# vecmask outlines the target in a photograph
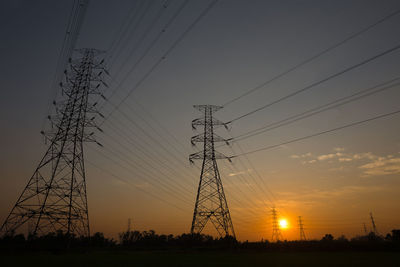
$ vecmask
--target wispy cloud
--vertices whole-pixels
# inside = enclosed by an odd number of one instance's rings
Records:
[[[332,171],[342,171],[349,167],[357,167],[362,170],[362,175],[366,177],[367,176],[374,176],[395,174],[400,173],[400,157],[398,154],[394,155],[381,156],[373,154],[372,152],[356,153],[344,152],[347,150],[341,147],[333,148],[333,153],[324,154],[318,155],[313,155],[309,153],[298,155],[292,155],[289,157],[296,159],[301,159],[301,164],[314,164],[318,162],[326,162],[332,164],[339,163],[343,164],[328,170]],[[363,164],[358,166],[354,164]],[[352,164],[350,165],[342,165],[344,164]]]
[[[241,171],[230,173],[227,175],[230,177],[231,177],[244,174],[251,172],[251,169],[249,169],[245,171]]]
[[[353,196],[357,194],[368,193],[388,190],[388,188],[381,186],[372,185],[368,186],[359,186],[353,185],[351,186],[344,186],[337,188],[329,190],[317,189],[309,190],[302,193],[297,191],[295,192],[281,192],[278,194],[286,199],[291,200],[310,199],[315,201],[317,199],[327,199],[335,197]]]
[[[343,156],[344,154],[340,152],[335,152],[337,153],[332,153],[318,156],[317,158],[319,161],[323,161],[329,159],[331,159]]]
[[[392,155],[388,155],[390,156],[382,157],[377,157],[371,162],[363,165],[358,168],[365,170],[363,172],[365,176],[383,175],[387,175],[400,173],[400,159],[399,157],[397,158]]]
[[[337,147],[333,149],[335,152],[341,152],[345,151],[345,148],[341,147]]]
[[[354,159],[346,157],[344,158],[339,158],[338,160],[341,162],[349,162],[353,160]]]
[[[312,153],[308,152],[308,153],[297,155],[295,154],[290,156],[290,158],[296,159],[301,158],[311,157],[312,155]]]
[[[359,159],[368,159],[372,160],[378,157],[374,155],[370,152],[366,152],[368,153],[363,153],[353,154],[352,156],[353,158],[358,160]]]

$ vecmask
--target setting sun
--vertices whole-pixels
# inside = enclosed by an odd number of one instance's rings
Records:
[[[283,219],[279,220],[279,227],[282,229],[287,229],[289,225],[287,220],[286,219]]]

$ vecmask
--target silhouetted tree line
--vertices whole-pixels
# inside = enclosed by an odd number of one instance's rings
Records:
[[[136,248],[146,248],[153,247],[157,248],[161,247],[166,248],[170,247],[187,248],[199,247],[218,248],[223,248],[236,246],[239,242],[231,236],[227,236],[223,238],[215,238],[209,235],[199,234],[184,234],[176,236],[172,235],[160,235],[156,234],[154,230],[144,231],[143,232],[135,231],[124,232],[119,235],[120,240],[119,244],[123,247]]]
[[[243,242],[240,244],[240,248],[245,249],[269,251],[400,251],[400,230],[392,230],[392,232],[383,237],[372,232],[364,236],[358,236],[348,239],[343,235],[336,238],[331,234],[327,234],[320,240],[296,241],[280,241],[272,243],[267,241],[261,242]]]
[[[68,249],[79,250],[97,249],[150,250],[178,249],[183,250],[189,249],[208,250],[234,249],[239,250],[278,251],[339,251],[347,250],[352,251],[385,250],[400,251],[400,230],[394,230],[389,234],[384,237],[371,233],[365,236],[358,236],[349,240],[344,236],[335,238],[330,234],[326,234],[321,240],[299,241],[280,241],[272,243],[267,241],[251,242],[240,242],[229,236],[222,238],[215,238],[211,236],[202,234],[184,234],[175,236],[171,235],[156,234],[152,229],[148,231],[129,231],[120,233],[118,241],[104,237],[103,233],[96,233],[90,237],[79,237],[72,235],[68,235],[61,232],[51,233],[41,236],[30,235],[27,237],[21,234],[5,236],[0,239],[0,249],[4,250],[23,251],[29,251],[42,250],[58,252]]]
[[[106,248],[115,247],[117,243],[115,240],[111,239],[105,238],[103,234],[98,232],[90,237],[78,237],[74,235],[70,235],[66,234],[61,231],[54,233],[49,233],[43,236],[29,235],[26,237],[22,234],[16,234],[5,236],[0,239],[0,248],[3,250],[38,250],[59,251],[71,248],[86,248],[90,247],[97,248]]]

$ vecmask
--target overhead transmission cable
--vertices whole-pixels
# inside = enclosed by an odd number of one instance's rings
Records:
[[[121,156],[117,155],[122,152],[118,152],[114,151],[114,149],[107,148],[105,149],[112,153],[113,153],[114,156],[112,157],[116,157],[123,161],[127,162],[129,164],[127,160],[129,158],[131,158],[132,157],[124,153],[120,155],[123,155]],[[256,209],[260,208],[253,202],[249,200],[251,199],[246,198],[245,199],[252,207]],[[236,203],[241,204],[239,205],[243,204],[243,201],[236,200],[236,199],[233,195],[232,197]],[[119,145],[125,149],[128,149],[124,146],[118,141],[118,145]],[[154,164],[152,168],[155,168],[157,165],[158,164]],[[244,192],[239,189],[241,188],[235,188],[237,189],[242,193]],[[168,175],[164,174],[166,178],[167,177],[171,177]],[[113,137],[114,141],[118,139],[114,138]],[[121,131],[121,129],[116,129],[119,131]],[[133,151],[129,149],[132,154]],[[126,137],[122,139],[126,139],[128,137]],[[139,167],[142,168],[144,168],[144,166]],[[135,134],[134,132],[131,133]],[[161,172],[160,169],[159,171]],[[125,126],[124,128],[126,128]]]
[[[292,143],[297,142],[315,137],[325,134],[333,132],[347,128],[355,126],[386,117],[392,116],[400,113],[400,110],[396,110],[396,111],[384,114],[374,117],[359,121],[348,124],[338,127],[320,132],[313,134],[294,139],[277,144],[272,145],[254,150],[235,155],[230,158],[233,158],[258,152],[261,151],[268,150],[284,145]]]
[[[139,27],[142,23],[146,15],[149,11],[151,7],[154,3],[154,0],[152,0],[146,2],[145,8],[142,14],[138,17],[133,26],[133,28],[130,32],[130,34],[127,38],[127,40],[120,45],[115,47],[114,51],[112,51],[112,54],[110,53],[112,56],[112,60],[109,63],[109,68],[111,71],[113,64],[114,66],[115,61],[125,48],[128,44],[130,39],[135,35]],[[118,50],[115,49],[119,48],[118,49]]]
[[[186,211],[180,207],[162,198],[156,194],[154,194],[148,191],[143,189],[143,188],[132,183],[128,180],[120,177],[107,169],[100,166],[86,159],[85,161],[87,162],[94,167],[100,170],[101,172],[106,173],[107,173],[116,179],[135,188],[136,189],[156,199],[181,211],[185,213],[187,213],[187,211]]]
[[[132,49],[128,52],[130,53],[123,58],[125,58],[123,62],[122,62],[117,70],[113,71],[113,73],[120,73],[128,63],[130,59],[135,53],[139,48],[142,43],[146,38],[151,31],[161,18],[166,9],[169,7],[169,3],[167,3],[171,0],[168,0],[158,9],[157,13],[152,21],[146,28],[139,38],[132,47]]]
[[[249,204],[255,208],[257,209],[261,208],[259,207],[252,202],[248,198],[243,198],[247,201],[250,201]],[[111,129],[115,129],[114,128],[118,131],[123,131],[123,129],[129,129],[129,127],[123,126],[123,128],[121,129],[116,128],[115,125],[112,125]],[[127,155],[123,155],[122,157],[124,160],[125,162],[125,158],[126,159],[131,157]],[[142,132],[144,133],[146,137],[150,137],[150,133]],[[243,201],[236,201],[236,198],[234,201],[241,205],[242,202],[243,204]],[[135,135],[137,134],[136,131],[131,131],[132,134]],[[240,189],[235,187],[235,189],[240,190],[241,193],[244,193]],[[132,121],[129,117],[129,122],[134,123],[134,121]],[[135,122],[135,127],[139,127],[138,126]],[[141,129],[141,133],[143,130],[145,129]],[[131,108],[130,106],[127,107]],[[108,122],[111,123],[111,121]],[[151,143],[153,143],[152,141]],[[125,147],[124,148],[125,150]]]
[[[350,71],[360,67],[377,59],[384,56],[394,52],[400,48],[400,44],[397,45],[378,54],[373,56],[347,68],[325,78],[320,80],[300,89],[280,98],[260,107],[242,115],[231,120],[226,123],[227,124],[231,123],[253,114],[259,111],[278,103],[283,101],[294,96],[311,89],[319,85],[332,79],[342,75]]]
[[[147,160],[142,159],[145,165],[148,165],[150,169],[154,169],[157,166],[163,167],[166,170],[174,177],[181,175],[177,170],[165,162],[164,163],[156,153],[149,154],[144,148],[144,146],[140,146],[132,141],[130,137],[128,140],[128,136],[119,134],[119,131],[113,131],[118,134],[119,138],[114,138],[108,134],[106,133],[108,137],[113,138],[113,141],[119,145],[126,150],[133,154],[134,154],[132,150],[127,146],[123,145],[120,141],[121,137],[122,138],[127,141],[127,143],[135,146],[135,151],[139,151],[142,154],[146,156]],[[178,185],[186,190],[187,190],[187,187],[185,187],[180,183],[178,183]],[[151,161],[149,160],[154,161],[154,164],[149,165],[148,161]],[[142,142],[145,142],[146,147],[148,144],[146,140],[141,139]],[[136,154],[135,153],[136,157],[140,157]],[[170,179],[175,182],[177,182],[173,179]],[[142,167],[144,167],[143,164]]]
[[[70,13],[65,31],[63,42],[58,57],[57,62],[56,69],[51,85],[51,89],[53,89],[53,94],[51,99],[49,99],[47,109],[47,113],[50,113],[51,104],[57,97],[59,92],[58,87],[56,90],[56,85],[61,82],[64,71],[66,68],[68,60],[72,55],[73,49],[75,48],[76,44],[83,21],[85,17],[87,6],[89,2],[88,0],[74,0]],[[43,119],[42,128],[46,127],[45,126],[46,118]]]
[[[238,141],[252,137],[293,123],[298,121],[321,113],[364,98],[373,95],[393,88],[400,85],[400,82],[392,83],[400,80],[400,77],[398,77],[379,84],[359,91],[350,95],[340,98],[330,102],[289,117],[279,121],[271,123],[259,128],[250,131],[236,136],[228,139],[228,141]]]
[[[158,131],[155,127],[154,127],[146,120],[141,116],[139,115],[138,117],[150,128],[152,132],[156,132],[159,137],[165,139],[165,137],[161,134]],[[239,174],[240,180],[242,180],[249,188],[250,189],[254,190],[254,188],[251,183],[248,182],[245,175]],[[176,152],[185,154],[185,155],[189,153],[190,152],[184,151],[183,152],[177,149],[168,141],[167,142]],[[232,171],[237,173],[239,170],[233,166],[228,165],[229,168],[231,168]],[[125,105],[132,110],[132,113],[134,113],[138,115],[132,108],[130,105]],[[235,189],[239,190],[243,195],[244,193],[239,187],[235,187]],[[177,140],[178,143],[183,147],[184,147],[181,143]],[[231,182],[230,179],[226,179],[229,183]],[[147,112],[144,108],[144,107],[141,106],[142,109]],[[263,192],[263,196],[265,196],[265,192]],[[164,128],[163,129],[164,131],[168,131]],[[136,103],[139,105],[140,107],[140,103]],[[257,186],[255,187],[259,188],[261,187]],[[232,168],[236,169],[237,170],[233,170]],[[159,121],[158,124],[160,124]]]
[[[180,145],[183,150],[179,150],[175,148],[173,149],[179,153],[190,154],[190,152],[186,150],[186,148],[181,142],[178,138],[177,138],[156,119],[154,117],[140,102],[135,101],[135,99],[132,100],[135,102],[135,106],[139,107],[151,118],[153,122],[159,125],[163,130],[165,132],[170,135],[172,139],[174,139],[175,142]],[[268,195],[273,193],[267,187],[267,191],[262,190],[263,192],[263,196],[267,196],[268,200],[273,203],[274,202],[273,198],[275,198],[273,195],[271,199]],[[148,122],[141,116],[138,117],[143,121],[150,127],[153,132],[158,132],[158,130],[154,127],[150,125],[150,122]],[[255,172],[257,176],[261,181],[264,185],[266,187],[265,181],[261,178],[261,176],[254,167],[255,166],[251,166],[251,170]],[[253,181],[254,181],[256,185],[256,188],[260,189],[263,188],[256,180],[255,182],[253,177]],[[241,171],[234,166],[236,165],[233,165],[234,171],[235,172],[237,173]],[[238,175],[244,178],[246,181],[246,177],[244,174],[240,174]],[[245,165],[243,161],[241,163],[245,169],[248,169]],[[158,135],[162,138],[165,138],[164,135],[160,134]],[[133,111],[131,112],[138,113],[134,112],[131,106],[128,107]],[[231,179],[226,179],[224,180],[230,182]],[[247,182],[245,183],[251,185],[252,187],[252,183]],[[173,146],[169,141],[168,143],[172,146]],[[251,172],[249,176],[253,176]],[[197,165],[194,166],[198,167]],[[232,166],[227,165],[230,167]]]
[[[217,2],[217,0],[213,0],[200,14],[186,29],[178,38],[167,50],[159,59],[132,88],[130,90],[126,96],[121,100],[119,104],[115,106],[113,110],[107,115],[101,124],[102,124],[112,115],[114,111],[119,109],[120,105],[127,100],[130,95],[148,78],[167,57],[178,45],[186,36],[196,25],[214,6]]]
[[[113,163],[117,165],[121,168],[125,170],[129,173],[134,173],[139,177],[138,173],[133,172],[133,170],[137,172],[139,171],[141,172],[140,177],[146,178],[152,177],[153,179],[140,180],[149,184],[155,188],[159,189],[165,193],[172,196],[178,200],[183,201],[186,203],[189,203],[189,195],[180,190],[174,185],[170,185],[168,181],[163,180],[161,176],[156,176],[153,174],[148,175],[144,168],[138,168],[138,166],[132,162],[128,161],[125,156],[115,149],[112,149],[108,147],[105,147],[104,150],[96,149],[93,147],[91,147],[97,154],[107,158],[108,161]],[[109,156],[103,152],[105,150],[113,156]],[[158,172],[162,175],[164,174],[162,171]],[[124,161],[127,165],[122,164]]]
[[[186,1],[183,1],[175,12],[165,24],[162,28],[162,30],[158,32],[157,36],[156,36],[147,48],[142,52],[140,57],[136,61],[125,75],[112,90],[110,96],[108,96],[109,99],[112,98],[117,91],[131,74],[137,67],[148,54],[151,50],[157,43],[163,35],[165,33],[166,33],[172,23],[174,22],[185,7],[189,1],[185,0]],[[113,80],[111,81],[117,83],[115,82],[117,81]],[[102,107],[106,104],[105,102]]]
[[[123,37],[130,25],[140,9],[139,1],[135,1],[133,6],[128,10],[127,14],[123,20],[123,21],[119,28],[116,32],[110,44],[106,50],[106,55],[108,56],[108,60],[107,61],[111,59],[112,55],[112,50],[114,49],[115,45],[119,43]]]
[[[259,85],[249,90],[227,102],[223,106],[225,107],[230,104],[260,89],[278,79],[309,63],[340,46],[355,38],[368,31],[372,29],[378,25],[399,14],[400,12],[400,8],[373,23],[352,34],[344,39],[332,45],[316,54],[309,58],[299,63],[277,75],[273,77]]]

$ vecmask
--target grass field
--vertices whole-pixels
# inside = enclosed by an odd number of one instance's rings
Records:
[[[105,266],[117,267],[122,266],[217,266],[364,266],[400,266],[400,253],[390,252],[304,252],[300,253],[288,252],[219,252],[169,252],[165,251],[161,252],[113,252],[70,253],[55,254],[47,253],[0,253],[0,266],[97,266],[95,267]]]

